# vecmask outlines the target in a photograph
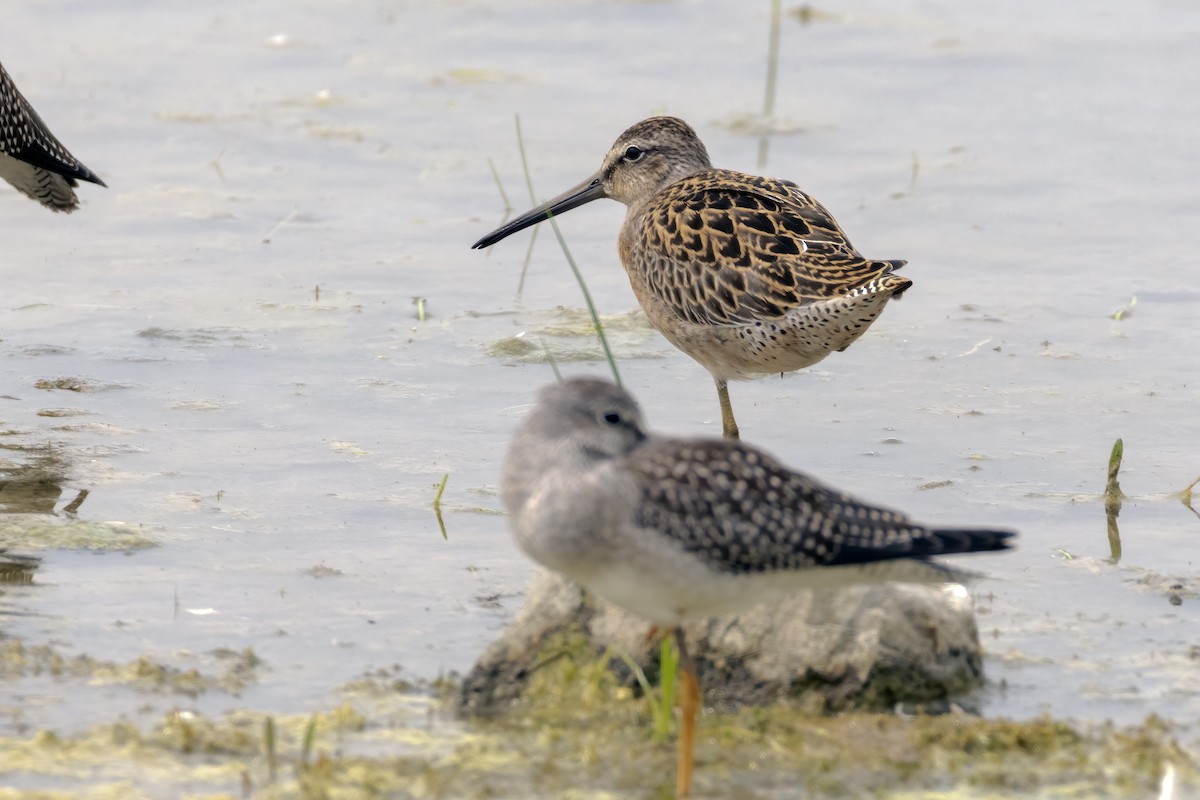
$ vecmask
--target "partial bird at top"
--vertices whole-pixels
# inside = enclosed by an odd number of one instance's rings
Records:
[[[106,187],[100,178],[71,154],[53,134],[15,85],[4,67],[0,63],[0,176],[29,197],[54,211],[72,212],[80,204],[74,189],[80,179]]]
[[[815,364],[834,351],[844,350],[863,334],[891,298],[900,296],[912,282],[894,273],[905,260],[871,260],[858,253],[828,210],[792,182],[713,168],[704,144],[686,121],[661,115],[638,122],[621,134],[607,154],[599,172],[568,191],[509,222],[476,242],[472,248],[485,248],[518,231],[596,199],[609,197],[629,207],[618,241],[619,254],[636,296],[651,323],[674,345],[705,367],[716,381],[725,437],[737,439],[738,431],[728,396],[727,381],[797,370]]]

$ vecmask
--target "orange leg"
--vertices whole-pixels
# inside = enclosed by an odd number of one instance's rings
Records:
[[[682,629],[677,627],[674,632],[679,653],[679,695],[678,700],[681,717],[677,743],[677,760],[676,793],[677,798],[686,798],[690,796],[694,763],[694,755],[697,721],[701,698],[700,688],[694,662],[687,650]]]

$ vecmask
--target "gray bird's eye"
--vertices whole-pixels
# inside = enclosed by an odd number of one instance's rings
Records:
[[[620,424],[622,422],[622,418],[620,414],[616,412],[608,412],[603,415],[603,420],[607,423],[614,425]]]
[[[632,163],[641,159],[645,152],[640,148],[636,146],[630,146],[625,152],[623,157],[625,161]]]

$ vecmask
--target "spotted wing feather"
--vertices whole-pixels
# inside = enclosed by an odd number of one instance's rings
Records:
[[[71,211],[79,205],[73,189],[80,179],[104,186],[103,181],[71,154],[53,134],[17,88],[4,68],[0,64],[0,175],[25,194],[56,211]],[[6,155],[11,161],[3,161]]]
[[[871,506],[790,470],[766,454],[736,442],[709,440],[690,442],[662,438],[628,454],[628,468],[637,480],[642,494],[635,513],[639,525],[662,534],[720,571],[738,574],[867,563],[898,558],[923,558],[938,554],[1007,548],[1010,532],[981,530],[932,530],[911,522],[904,514]]]
[[[683,319],[700,324],[742,323],[781,318],[794,308],[838,297],[888,275],[893,284],[879,287],[900,293],[910,282],[889,274],[905,261],[872,261],[856,251],[832,215],[817,201],[788,182],[724,170],[709,170],[678,181],[656,196],[642,216],[644,244],[640,256],[655,262],[645,271],[651,289]]]

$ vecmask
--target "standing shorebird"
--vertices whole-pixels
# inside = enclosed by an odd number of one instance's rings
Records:
[[[6,70],[0,64],[0,176],[29,197],[54,211],[70,212],[79,207],[78,199],[74,190],[79,179],[106,186],[100,178],[71,154],[53,134],[17,88]]]
[[[905,260],[868,260],[852,246],[838,223],[822,205],[791,182],[713,168],[705,146],[686,121],[661,115],[638,122],[618,137],[596,175],[481,238],[472,248],[485,248],[525,228],[599,198],[614,198],[629,207],[618,240],[619,253],[637,299],[653,325],[675,346],[704,366],[715,379],[726,438],[739,437],[728,394],[727,381],[802,369],[848,347],[863,334],[891,298],[900,296],[912,282],[894,273]]]
[[[1013,534],[1008,531],[928,528],[912,522],[902,514],[868,505],[793,471],[760,450],[728,439],[675,439],[646,432],[636,403],[626,392],[606,381],[576,378],[546,387],[511,442],[503,468],[501,492],[516,542],[535,561],[574,580],[609,601],[674,631],[680,650],[682,723],[679,736],[677,791],[683,797],[690,791],[696,712],[700,698],[694,663],[687,653],[681,625],[692,620],[743,610],[788,590],[882,581],[942,582],[959,580],[963,574],[929,559],[936,555],[1008,549]]]

